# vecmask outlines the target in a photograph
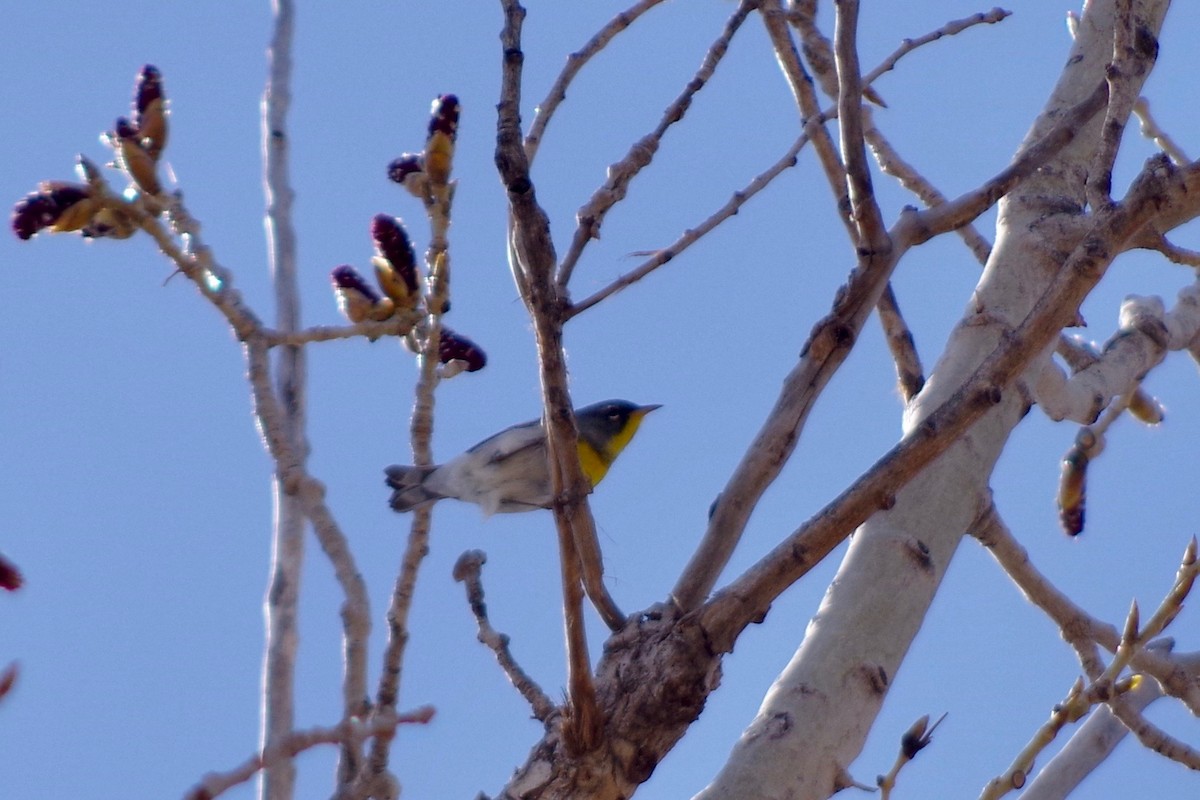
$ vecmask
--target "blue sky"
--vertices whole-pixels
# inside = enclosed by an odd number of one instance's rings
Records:
[[[125,242],[0,238],[0,475],[0,549],[25,570],[27,588],[0,600],[0,662],[21,661],[19,685],[0,705],[0,782],[9,797],[176,797],[208,770],[232,768],[255,749],[270,506],[270,466],[254,430],[240,352],[221,319],[142,237]],[[572,322],[566,331],[573,395],[580,404],[612,397],[662,404],[592,499],[613,596],[629,612],[663,599],[704,528],[706,511],[773,402],[782,377],[852,263],[811,152],[799,164],[689,253]],[[501,18],[498,3],[330,4],[299,9],[291,137],[305,322],[339,322],[327,275],[339,263],[370,267],[369,219],[380,211],[404,217],[419,248],[429,236],[416,201],[384,178],[392,157],[421,147],[430,99],[454,91],[463,103],[452,241],[454,308],[446,322],[485,347],[490,365],[439,388],[434,452],[445,459],[496,430],[539,413],[532,333],[504,261],[504,197],[491,163]],[[267,5],[129,3],[14,5],[0,34],[1,97],[9,118],[0,196],[13,203],[43,179],[70,178],[74,153],[107,158],[96,136],[127,110],[134,74],[147,61],[161,68],[173,109],[167,159],[215,254],[262,317],[273,317],[265,264],[257,121],[270,23]],[[492,623],[512,636],[513,653],[553,697],[565,683],[552,520],[545,512],[483,520],[475,507],[441,504],[419,587],[401,706],[436,705],[435,722],[401,732],[393,757],[408,798],[496,793],[540,733],[483,646],[450,567],[463,549],[482,548]],[[900,777],[904,796],[969,796],[1005,767],[1079,673],[1070,650],[973,541],[965,540],[853,774],[866,783],[890,767],[900,735],[918,715],[950,712],[930,747]],[[1121,419],[1091,474],[1087,532],[1075,541],[1058,532],[1053,498],[1059,462],[1076,429],[1030,413],[1002,459],[994,482],[997,506],[1039,566],[1094,614],[1119,622],[1133,597],[1152,608],[1167,589],[1187,539],[1196,532],[1194,445],[1200,436],[1196,364],[1176,353],[1146,384],[1168,407],[1167,423],[1152,430]],[[1062,6],[1018,1],[1011,19],[924,47],[876,84],[890,106],[875,117],[903,154],[952,197],[1002,169],[1042,104],[1069,49]],[[758,21],[750,19],[713,80],[579,263],[571,290],[582,298],[639,262],[629,253],[665,246],[774,161],[796,136],[797,118]],[[350,540],[373,599],[372,680],[377,676],[383,617],[408,524],[387,509],[381,467],[408,458],[407,422],[416,370],[411,356],[392,341],[324,343],[309,349],[311,464]],[[576,212],[633,140],[647,132],[692,74],[734,3],[668,3],[638,23],[582,72],[550,128],[533,174],[562,252]],[[814,413],[793,460],[758,508],[728,574],[744,568],[828,501],[897,439],[901,416],[889,357],[873,322]],[[790,591],[741,639],[703,716],[637,796],[654,800],[687,796],[705,786],[794,648],[842,554],[840,550]],[[958,241],[947,236],[907,256],[894,284],[928,368],[968,299],[979,269]],[[311,538],[301,603],[298,720],[302,726],[331,724],[339,718],[339,591]],[[528,2],[526,121],[564,62],[622,4]],[[1171,11],[1148,96],[1159,119],[1194,155],[1196,10],[1180,3]],[[1196,777],[1129,742],[1076,796],[1194,796]],[[1083,309],[1097,342],[1113,333],[1119,300],[1128,293],[1173,295],[1192,275],[1149,255],[1122,257]],[[921,0],[894,11],[864,8],[860,40],[868,69],[900,43],[985,7]],[[333,749],[302,756],[298,798],[328,797]],[[1153,147],[1131,135],[1114,184],[1123,188]],[[1196,743],[1196,721],[1163,702],[1149,716]],[[1186,651],[1200,647],[1194,614],[1185,611],[1172,631]],[[887,220],[912,199],[878,179]],[[1200,247],[1194,225],[1175,239]],[[592,616],[595,652],[604,633]]]

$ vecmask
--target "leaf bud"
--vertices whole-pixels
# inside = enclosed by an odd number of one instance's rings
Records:
[[[387,171],[389,179],[400,184],[411,194],[418,198],[424,198],[428,181],[424,170],[422,154],[404,153],[389,164]]]
[[[157,195],[162,189],[157,177],[155,160],[140,142],[137,130],[125,117],[117,118],[113,131],[108,137],[117,154],[117,165],[124,170],[140,189],[148,194]]]
[[[147,64],[142,67],[135,81],[132,115],[132,126],[136,130],[138,139],[149,155],[156,160],[165,146],[167,137],[167,112],[166,101],[163,91],[161,74],[155,66]]]
[[[1087,454],[1077,447],[1072,447],[1063,459],[1057,500],[1060,513],[1060,522],[1066,533],[1074,537],[1083,531],[1086,499],[1086,472],[1089,461]]]
[[[341,265],[332,270],[331,278],[339,309],[347,319],[353,323],[359,323],[372,319],[375,309],[382,299],[354,268],[348,265]]]
[[[444,185],[449,181],[459,118],[459,104],[456,96],[449,94],[439,96],[433,104],[428,136],[425,149],[425,169],[434,185]]]
[[[91,194],[89,187],[65,182],[42,182],[37,192],[27,195],[14,205],[11,221],[12,230],[20,239],[27,240],[43,229],[48,229],[52,232],[67,232],[81,229],[88,223],[97,209],[97,203]]]
[[[372,261],[376,271],[377,280],[384,293],[400,307],[414,308],[419,298],[416,259],[409,239],[399,218],[379,213],[371,222],[371,232],[378,254]]]
[[[2,554],[0,554],[0,588],[10,591],[15,591],[21,587],[24,581],[21,572],[14,563]]]
[[[448,365],[452,362],[459,361],[465,365],[465,371],[472,372],[482,369],[486,364],[487,360],[484,352],[479,346],[469,339],[447,328],[442,328],[439,343],[439,362]]]

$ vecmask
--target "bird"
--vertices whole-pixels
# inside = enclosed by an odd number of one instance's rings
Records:
[[[396,512],[403,513],[445,498],[452,498],[479,505],[487,518],[496,513],[513,513],[549,508],[553,499],[546,450],[546,437],[541,418],[507,428],[475,445],[460,455],[441,465],[425,466],[393,465],[385,468],[386,484],[392,489],[389,504]],[[581,465],[593,488],[604,478],[615,459],[629,443],[647,414],[661,407],[657,404],[640,405],[624,400],[608,400],[577,409],[575,415],[579,433],[578,452]]]

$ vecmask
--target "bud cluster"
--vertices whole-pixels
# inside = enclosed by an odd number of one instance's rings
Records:
[[[80,163],[86,183],[78,184],[60,181],[43,181],[37,190],[18,201],[13,208],[10,225],[16,237],[27,240],[43,230],[53,233],[77,232],[86,237],[128,238],[137,229],[129,215],[97,198],[91,184],[94,176],[87,174],[91,165]],[[130,117],[118,117],[112,130],[103,137],[116,153],[116,165],[126,173],[141,192],[151,195],[161,194],[162,186],[157,176],[157,164],[167,141],[167,109],[161,74],[155,66],[147,64],[141,69],[136,79]]]
[[[460,112],[460,103],[454,94],[440,95],[433,103],[425,146],[421,153],[404,153],[389,164],[387,171],[389,179],[401,185],[416,197],[426,200],[434,194],[433,189],[447,187],[451,172]]]

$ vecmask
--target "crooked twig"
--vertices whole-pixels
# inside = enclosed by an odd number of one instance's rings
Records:
[[[1151,112],[1148,99],[1140,96],[1133,106],[1133,112],[1139,120],[1141,134],[1152,141],[1178,165],[1189,164],[1191,160],[1175,140],[1160,127]]]
[[[482,582],[482,567],[486,560],[486,554],[478,550],[472,550],[463,553],[456,562],[453,571],[454,580],[465,584],[468,603],[477,623],[479,641],[493,651],[500,666],[513,685],[531,706],[533,717],[545,723],[557,709],[552,700],[520,666],[511,654],[508,636],[495,630],[489,621]]]

